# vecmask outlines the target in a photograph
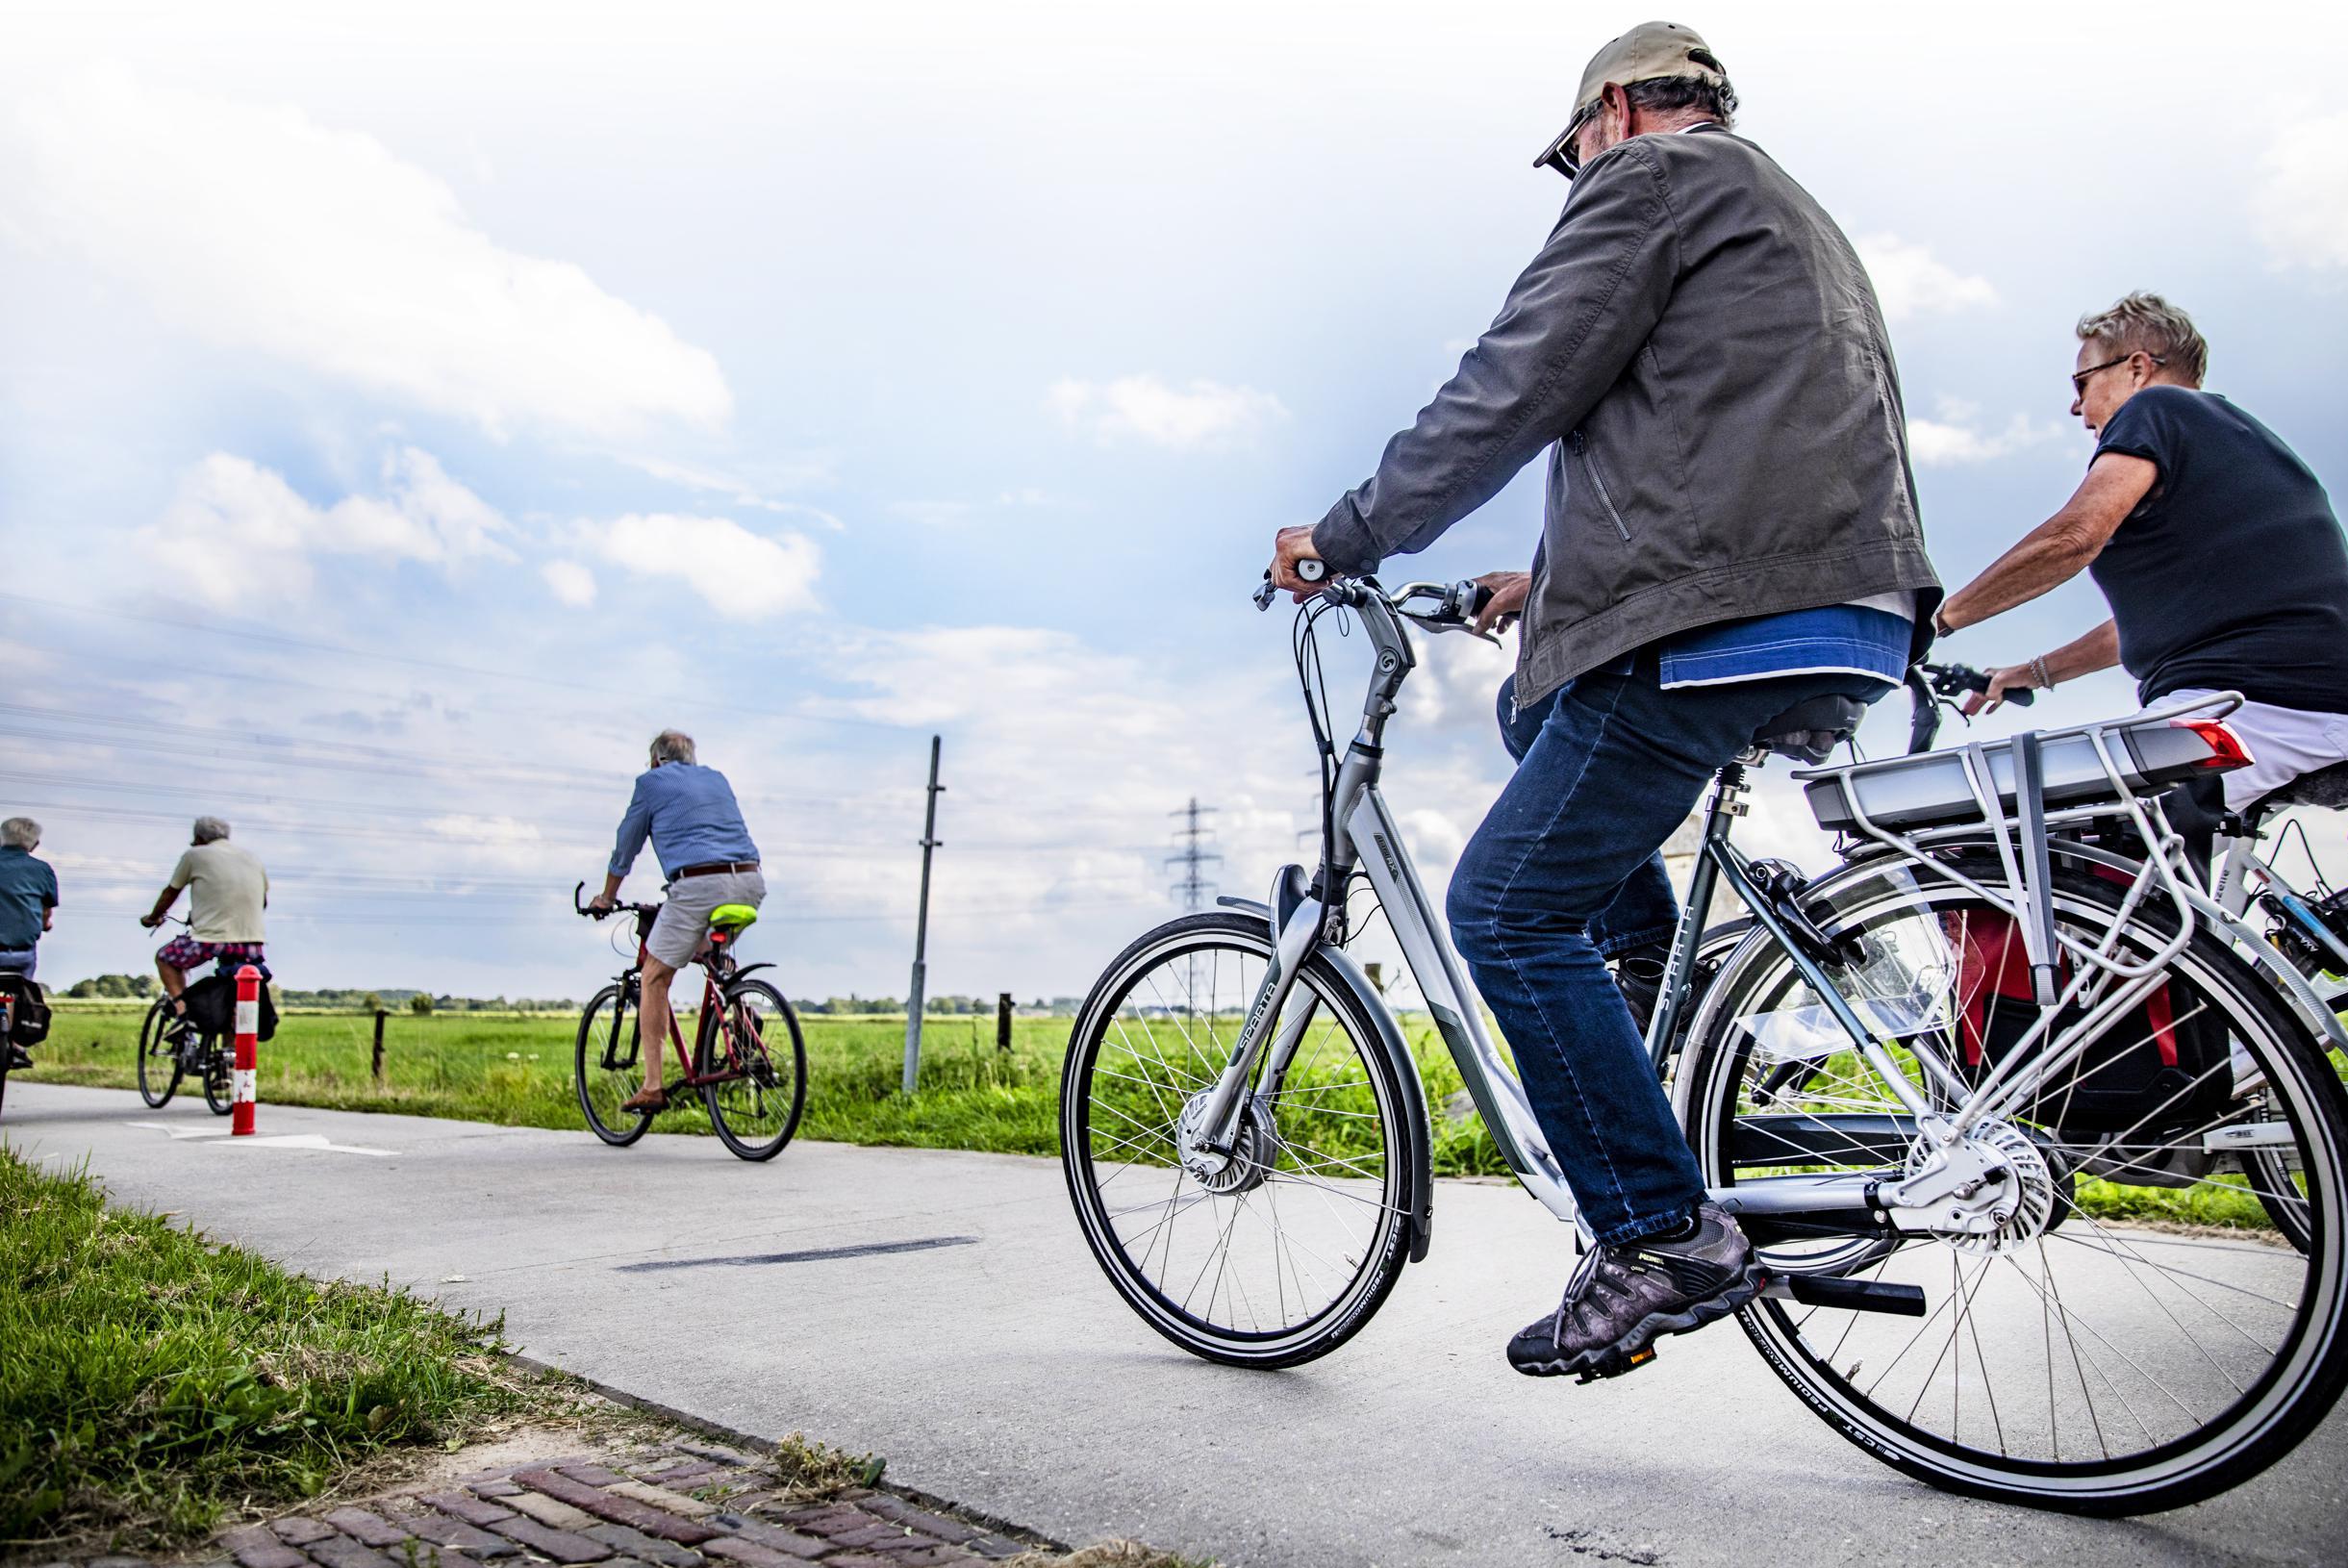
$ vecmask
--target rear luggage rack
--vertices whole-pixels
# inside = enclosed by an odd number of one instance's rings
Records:
[[[2240,704],[2237,694],[2223,693],[2130,717],[2037,734],[2041,797],[2048,812],[2118,804],[2122,796],[2151,795],[2204,771],[2237,766],[2187,721],[2218,719]],[[1817,822],[1827,831],[1912,830],[1982,822],[1989,816],[1965,757],[1975,754],[1995,785],[2000,812],[2011,816],[2017,804],[2013,740],[1837,767],[1796,771]],[[2115,768],[2108,769],[2095,740],[2098,731]]]

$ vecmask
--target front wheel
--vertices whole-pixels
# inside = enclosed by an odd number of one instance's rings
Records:
[[[736,980],[726,991],[724,1023],[705,1028],[696,1076],[703,1079],[701,1094],[716,1132],[726,1148],[744,1160],[764,1161],[780,1152],[794,1135],[804,1108],[807,1059],[796,1016],[780,991],[761,979]]]
[[[143,1019],[137,1050],[138,1085],[143,1102],[151,1108],[161,1109],[173,1098],[186,1067],[181,1057],[178,1031],[171,1026],[179,1022],[165,998],[159,998],[150,1007]]]
[[[1301,970],[1256,1065],[1229,1149],[1209,1148],[1196,1127],[1206,1096],[1229,1061],[1275,952],[1266,921],[1215,911],[1179,919],[1139,939],[1112,963],[1078,1014],[1063,1075],[1061,1116],[1064,1172],[1085,1239],[1115,1288],[1152,1328],[1195,1355],[1234,1365],[1284,1368],[1334,1351],[1368,1321],[1392,1288],[1406,1258],[1412,1176],[1404,1087],[1382,1048],[1377,1022],[1327,960],[1316,957]]]
[[[574,1052],[574,1088],[588,1126],[607,1145],[625,1148],[640,1139],[651,1125],[651,1112],[627,1112],[620,1107],[637,1093],[643,1082],[637,1012],[632,987],[615,983],[605,987],[588,1001],[580,1022]]]

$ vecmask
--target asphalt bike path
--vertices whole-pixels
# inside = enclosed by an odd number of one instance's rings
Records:
[[[1687,1568],[1757,1562],[2144,1564],[2339,1562],[2348,1530],[2348,1414],[2337,1412],[2296,1453],[2242,1488],[2192,1508],[2133,1521],[2084,1521],[1947,1497],[1878,1465],[1805,1411],[1731,1324],[1664,1342],[1654,1365],[1603,1384],[1527,1380],[1505,1367],[1500,1347],[1561,1289],[1572,1257],[1567,1231],[1513,1185],[1447,1180],[1436,1193],[1434,1245],[1367,1328],[1332,1356],[1288,1373],[1241,1372],[1195,1360],[1157,1338],[1115,1298],[1078,1236],[1056,1161],[1015,1156],[798,1142],[766,1166],[734,1160],[711,1138],[652,1134],[629,1151],[607,1150],[588,1133],[262,1105],[262,1138],[229,1141],[200,1103],[149,1111],[130,1092],[11,1083],[0,1137],[26,1158],[90,1167],[120,1202],[155,1208],[313,1275],[408,1284],[455,1307],[505,1313],[510,1338],[523,1353],[633,1395],[758,1436],[807,1435],[889,1457],[889,1479],[1071,1542],[1124,1535],[1247,1568],[1626,1562]]]

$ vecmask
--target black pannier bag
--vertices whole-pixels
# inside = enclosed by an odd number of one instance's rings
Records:
[[[2109,1024],[2086,1050],[2018,1112],[2024,1119],[2062,1130],[2090,1133],[2153,1132],[2194,1126],[2224,1113],[2234,1097],[2230,1033],[2224,1019],[2197,989],[2172,976]],[[2018,1046],[2038,1017],[2024,937],[2013,921],[1970,910],[1957,944],[1958,1074],[1977,1085]],[[2083,1020],[2086,1010],[2075,1004],[2062,1010],[2040,1043]],[[2066,960],[2059,976],[2066,986],[2073,974]]]
[[[0,971],[0,995],[9,1004],[10,1021],[8,1042],[20,1047],[38,1046],[46,1039],[50,1029],[51,1012],[42,987],[30,977],[14,971]]]
[[[228,1039],[235,1033],[236,982],[234,975],[215,973],[189,984],[183,995],[188,1016],[201,1032]],[[277,1020],[269,986],[265,981],[260,986],[258,1039],[265,1042],[273,1037]]]

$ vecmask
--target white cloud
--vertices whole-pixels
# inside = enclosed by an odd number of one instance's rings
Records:
[[[1923,315],[1951,313],[1972,307],[1994,305],[1999,295],[1985,277],[1960,273],[1936,259],[1926,245],[1906,241],[1887,233],[1860,237],[1856,246],[1875,285],[1885,320],[1893,322]]]
[[[2269,249],[2271,265],[2277,267],[2348,268],[2348,112],[2286,124],[2262,156],[2250,202],[2260,236]]]
[[[2022,414],[2013,415],[2002,430],[1990,431],[1982,426],[1978,406],[1962,401],[1943,398],[1937,409],[1939,419],[1911,417],[1908,422],[1909,452],[1914,463],[1922,468],[1970,466],[1992,462],[2061,438],[2064,428],[2053,420],[2033,421]]]
[[[597,595],[597,584],[592,571],[579,562],[566,560],[551,560],[541,566],[541,573],[556,599],[565,606],[583,609],[593,606]]]
[[[472,224],[448,186],[362,134],[326,128],[292,106],[261,106],[144,88],[119,68],[98,68],[23,106],[13,138],[0,139],[0,174],[10,189],[11,223],[31,241],[68,248],[147,297],[164,316],[223,347],[265,353],[381,395],[473,419],[496,433],[531,421],[609,434],[667,417],[712,424],[729,416],[732,396],[713,356],[681,341],[663,320],[604,291],[576,265],[505,250]]]
[[[497,538],[508,526],[496,511],[444,472],[433,456],[410,446],[387,452],[382,462],[383,497],[350,496],[322,509],[300,495],[278,473],[230,453],[212,453],[187,472],[159,520],[136,536],[145,562],[162,581],[221,609],[300,597],[310,590],[316,554],[347,554],[444,566],[474,558],[514,559]]]
[[[1227,386],[1206,379],[1194,379],[1178,389],[1153,374],[1138,374],[1101,382],[1065,378],[1053,384],[1046,397],[1046,407],[1071,428],[1086,430],[1102,443],[1127,438],[1175,450],[1198,450],[1247,444],[1268,424],[1286,418],[1288,411],[1275,395],[1250,388]]]
[[[632,514],[608,521],[578,524],[580,538],[607,561],[642,575],[675,577],[685,582],[720,615],[737,620],[756,620],[816,607],[813,587],[820,571],[821,554],[815,544],[803,536],[788,532],[773,536],[755,533],[729,518],[668,514]]]

